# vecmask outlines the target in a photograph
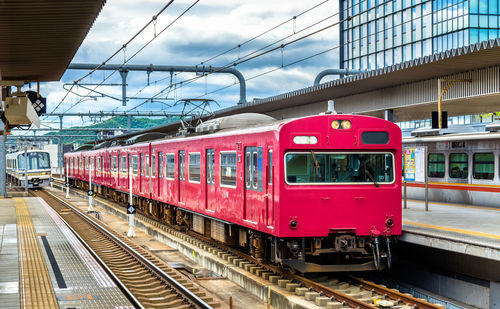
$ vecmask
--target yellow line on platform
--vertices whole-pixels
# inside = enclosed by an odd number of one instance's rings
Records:
[[[491,238],[500,240],[500,235],[485,233],[481,232],[471,231],[455,228],[446,227],[427,224],[422,223],[403,220],[403,224],[404,224],[421,227],[440,230],[457,233],[476,236],[480,237]]]
[[[19,265],[19,275],[20,273],[19,288],[20,300],[21,308],[59,308],[48,270],[43,256],[27,206],[23,198],[14,198],[16,210],[18,237]]]
[[[500,208],[489,207],[483,206],[478,206],[470,205],[458,204],[450,203],[438,202],[430,201],[429,204],[432,205],[432,204],[437,205],[443,206],[458,207],[464,208],[479,209],[485,210],[500,211]],[[406,201],[410,202],[425,203],[425,201],[417,200],[413,200],[409,199]]]

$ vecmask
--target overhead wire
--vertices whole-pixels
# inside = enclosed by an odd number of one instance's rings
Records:
[[[371,33],[350,41],[345,42],[343,46],[338,45],[316,53],[284,65],[283,64],[279,67],[274,68],[265,72],[260,73],[245,79],[248,81],[284,68],[307,60],[312,58],[343,47],[347,45],[367,38],[374,33]],[[361,15],[369,10],[373,10],[386,5],[391,1],[385,1],[365,11],[355,14],[337,22],[335,24],[339,24],[350,20]],[[231,64],[235,66],[241,63],[248,61],[266,54],[272,51],[278,50],[281,46],[279,46],[257,55],[249,58],[243,59],[240,61],[236,60]],[[208,94],[212,94],[223,90],[238,84],[236,81],[235,83],[222,87],[203,95],[198,96],[197,98],[203,97]],[[203,77],[216,72],[215,70],[214,72],[206,73],[202,77],[197,76],[183,81],[184,85],[197,80]],[[408,20],[384,29],[385,30],[396,28],[412,22],[412,20]],[[429,13],[421,14],[419,18],[423,21],[423,17],[431,15],[434,13],[431,9]],[[332,24],[314,32],[321,32],[335,25]],[[303,39],[302,37],[285,44],[288,45]],[[442,8],[445,9],[450,8],[460,3],[452,4]],[[344,10],[352,9],[350,7]],[[376,34],[380,34],[379,30]],[[429,28],[432,25],[428,25]],[[465,0],[460,2],[465,2]]]
[[[116,51],[104,61],[95,68],[86,74],[75,81],[70,89],[71,91],[75,85],[79,83],[85,78],[89,76],[93,73],[99,69],[123,50],[151,24],[157,20],[158,16],[162,14],[175,0],[171,0],[159,10],[157,14],[153,15],[150,21],[149,21],[136,33],[125,43]],[[52,113],[62,104],[68,95],[69,95],[70,91],[67,91],[64,97],[52,111]],[[98,86],[93,90],[97,89]]]
[[[264,31],[241,43],[236,45],[233,47],[214,56],[213,56],[206,60],[199,63],[199,65],[203,65],[221,56],[239,48],[257,39],[286,24],[291,21],[295,21],[299,17],[304,15],[330,1],[331,0],[325,0],[321,2],[314,5],[303,11],[272,27]],[[134,96],[136,96],[140,93],[146,88],[152,84],[163,81],[169,78],[169,76],[162,78],[149,83],[140,89]],[[149,102],[146,100],[130,110],[133,110]],[[175,73],[175,77],[176,76],[183,72]],[[116,107],[114,110],[118,109],[120,107]]]

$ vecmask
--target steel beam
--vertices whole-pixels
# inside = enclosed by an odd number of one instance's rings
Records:
[[[240,99],[238,103],[239,104],[247,103],[246,98],[246,82],[244,77],[241,72],[234,68],[203,66],[187,66],[165,65],[132,65],[108,64],[104,65],[98,64],[70,63],[67,69],[80,70],[117,70],[121,72],[124,71],[143,71],[150,72],[154,71],[167,72],[181,72],[204,73],[219,73],[232,74],[238,79],[240,86]],[[122,89],[122,100],[126,103],[126,97]],[[126,85],[126,82],[122,74],[122,83]]]
[[[31,129],[30,131],[34,132],[47,131],[89,131],[93,132],[106,131],[140,131],[144,129],[130,129],[130,130],[126,128],[68,128],[64,129],[56,128],[41,128],[39,129]],[[24,131],[21,129],[13,129],[10,131]]]
[[[43,114],[43,116],[50,117],[108,117],[131,116],[136,116],[159,117],[170,117],[181,116],[181,113],[173,113],[165,111],[102,111],[98,112],[89,112],[83,113],[85,112],[67,113],[49,113]]]
[[[328,69],[321,71],[315,78],[314,82],[314,86],[315,86],[319,85],[322,78],[328,75],[339,75],[342,77],[343,75],[347,75],[360,74],[366,72],[362,70],[344,69]]]

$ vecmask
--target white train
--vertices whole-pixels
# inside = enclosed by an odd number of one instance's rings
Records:
[[[7,169],[7,173],[14,185],[25,186],[26,182],[26,170],[27,172],[28,188],[34,188],[48,185],[51,177],[51,172],[50,157],[49,152],[37,150],[27,150],[25,159],[25,152],[23,151],[7,154],[6,159]]]
[[[428,146],[428,157],[429,200],[435,201],[496,207],[500,208],[500,132],[495,132],[500,128],[500,124],[486,126],[486,131],[422,136],[403,138],[403,147],[422,146]],[[409,183],[407,185],[407,194],[409,199],[424,200],[424,184]],[[425,129],[420,132],[425,134]]]

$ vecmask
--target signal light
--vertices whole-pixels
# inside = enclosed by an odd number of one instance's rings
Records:
[[[341,127],[344,129],[350,129],[351,127],[351,122],[347,120],[345,120],[341,122]]]
[[[333,120],[331,123],[331,127],[334,129],[342,129],[347,130],[351,128],[352,127],[352,123],[348,120]]]

